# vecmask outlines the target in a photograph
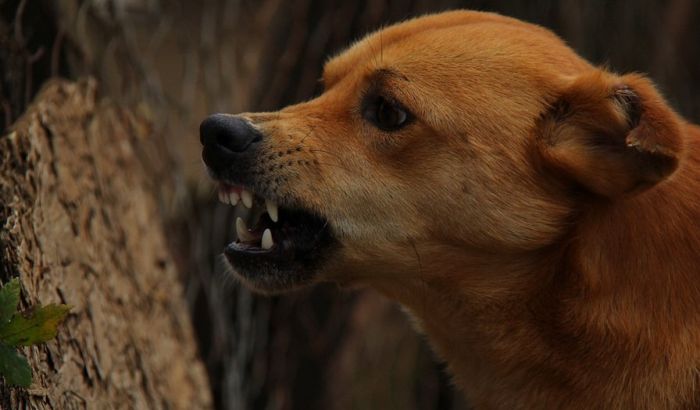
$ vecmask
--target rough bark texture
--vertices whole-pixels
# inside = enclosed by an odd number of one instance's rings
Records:
[[[168,249],[162,222],[162,207],[157,198],[166,198],[172,186],[167,155],[161,155],[162,136],[155,134],[145,117],[97,98],[95,81],[70,82],[54,81],[48,84],[9,134],[0,138],[0,196],[2,280],[20,276],[24,306],[57,302],[71,304],[73,309],[56,340],[42,346],[23,349],[34,370],[34,384],[26,391],[0,386],[2,408],[208,408],[211,401],[204,369],[197,356],[193,334],[176,269]]]

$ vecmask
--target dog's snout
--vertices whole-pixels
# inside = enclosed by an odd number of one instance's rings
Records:
[[[245,119],[237,116],[225,114],[214,114],[205,119],[200,125],[200,140],[204,148],[203,157],[206,164],[214,170],[220,170],[230,165],[231,161],[235,160],[237,155],[249,150],[254,144],[262,140],[262,134],[257,130]]]

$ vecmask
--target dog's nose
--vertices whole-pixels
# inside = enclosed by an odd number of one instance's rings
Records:
[[[203,146],[203,157],[205,164],[215,171],[219,171],[228,167],[236,160],[238,155],[248,150],[256,143],[262,140],[262,134],[251,125],[247,120],[233,115],[221,114],[214,114],[204,120],[200,125],[200,140]]]
[[[200,140],[203,146],[208,147],[215,147],[229,151],[238,153],[246,151],[252,144],[261,140],[262,136],[247,120],[233,115],[221,114],[214,114],[205,119],[200,125]]]

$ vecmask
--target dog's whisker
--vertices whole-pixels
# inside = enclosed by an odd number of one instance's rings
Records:
[[[343,161],[343,158],[336,153],[320,149],[314,148],[316,149],[310,149],[309,152],[314,153],[314,154],[318,152],[326,154],[331,156],[335,158],[340,161]]]
[[[424,316],[427,311],[427,292],[428,294],[427,287],[427,283],[425,280],[423,273],[423,268],[422,264],[421,259],[416,246],[415,241],[411,240],[410,243],[414,251],[418,265],[418,271],[420,280],[422,284],[422,288],[421,303]]]
[[[352,174],[358,175],[362,175],[361,173],[356,170],[353,170],[346,167],[342,165],[338,164],[331,163],[318,161],[317,163],[320,165],[329,167],[333,167],[344,170],[345,171]]]
[[[299,143],[299,145],[303,146],[307,138],[312,134],[313,130],[311,129],[309,129],[304,135]]]

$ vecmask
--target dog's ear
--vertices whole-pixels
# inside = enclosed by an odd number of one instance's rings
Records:
[[[601,70],[597,70],[572,80],[557,97],[556,101],[540,119],[536,127],[539,149],[546,164],[576,181],[591,192],[608,197],[637,192],[652,186],[669,176],[677,167],[683,144],[680,120],[655,89],[651,82],[642,76],[634,74],[617,76]]]

